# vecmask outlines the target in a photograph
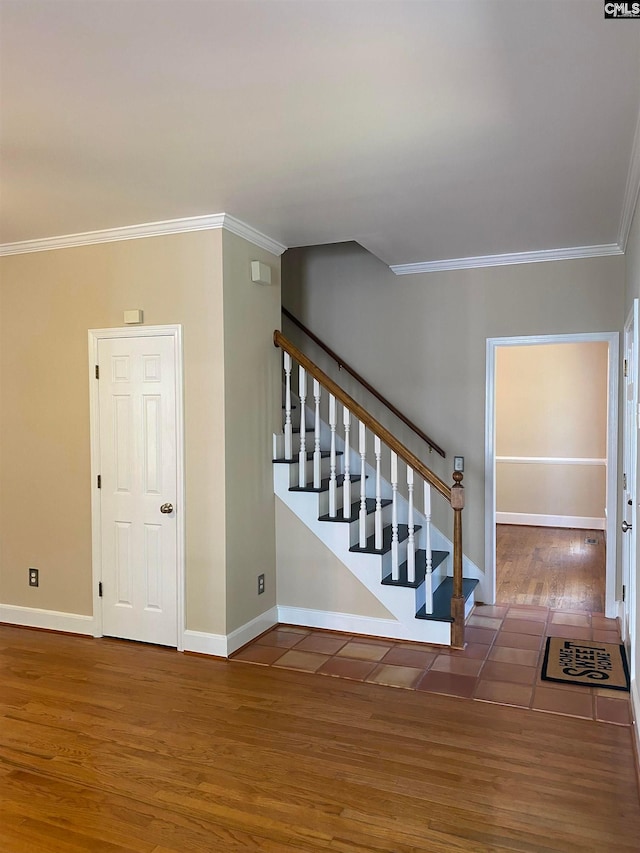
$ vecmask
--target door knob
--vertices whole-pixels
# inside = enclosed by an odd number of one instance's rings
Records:
[[[632,525],[628,524],[626,520],[622,522],[621,526],[622,532],[626,533],[628,531],[632,529]]]
[[[173,505],[170,503],[164,503],[160,508],[160,512],[164,514],[170,514],[173,510]]]

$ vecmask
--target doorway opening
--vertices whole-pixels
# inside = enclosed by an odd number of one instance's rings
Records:
[[[618,337],[616,333],[488,339],[487,345],[486,504],[487,581],[495,602],[546,606],[556,609],[602,611],[611,618],[616,615],[615,586]]]

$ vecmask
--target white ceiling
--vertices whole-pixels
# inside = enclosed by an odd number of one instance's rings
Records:
[[[572,247],[607,246],[624,241],[624,210],[634,201],[639,168],[634,139],[640,101],[640,21],[604,21],[601,0],[263,0],[0,0],[1,197],[0,244],[226,211],[288,247],[355,239],[390,265]]]

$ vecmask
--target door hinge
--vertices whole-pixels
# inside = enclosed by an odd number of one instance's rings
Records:
[[[96,364],[95,367],[95,378],[98,379],[99,379],[99,365]],[[626,373],[625,374],[626,376]]]
[[[625,602],[626,598],[626,587],[624,584],[622,587],[622,601]]]
[[[99,473],[97,476],[97,488],[100,489],[101,489],[101,476]]]
[[[99,582],[98,587],[98,593],[99,597],[103,597],[103,589],[102,582]]]
[[[623,473],[623,489],[626,490],[627,488],[627,477],[626,473]]]

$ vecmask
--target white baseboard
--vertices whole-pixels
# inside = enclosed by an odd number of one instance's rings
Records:
[[[230,655],[263,633],[276,625],[278,621],[278,608],[274,606],[249,622],[228,634],[226,638],[227,642],[227,655]]]
[[[5,604],[0,604],[0,622],[18,626],[37,628],[45,630],[66,632],[91,636],[96,636],[95,632],[96,628],[94,617],[85,615]]]
[[[236,650],[276,624],[277,620],[277,608],[273,607],[250,622],[232,632],[228,636],[187,630],[183,634],[183,650],[218,657],[226,657]],[[96,631],[96,622],[94,617],[76,614],[12,605],[0,604],[0,623],[93,636],[100,636]]]
[[[227,637],[223,635],[189,630],[185,630],[183,634],[183,651],[226,658],[227,654]]]
[[[185,630],[183,634],[183,651],[226,658],[258,636],[276,625],[278,620],[277,607],[274,607],[226,635],[189,630]]]
[[[415,625],[408,627],[397,620],[375,618],[349,614],[286,606],[278,606],[278,623],[337,631],[346,633],[437,644],[450,645],[450,623],[427,620],[414,620]]]
[[[606,526],[606,518],[553,515],[502,512],[496,512],[496,523],[501,524],[536,526],[566,528],[593,529],[604,530]]]

